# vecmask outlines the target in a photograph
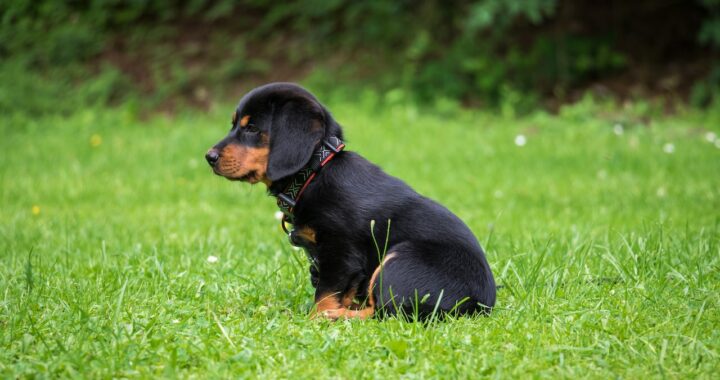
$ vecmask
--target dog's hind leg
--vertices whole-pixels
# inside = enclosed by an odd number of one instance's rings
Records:
[[[483,278],[481,265],[468,259],[463,268],[450,268],[432,264],[433,259],[426,248],[417,247],[410,244],[402,244],[390,249],[394,254],[384,261],[383,269],[373,276],[370,286],[375,314],[383,315],[395,315],[402,314],[410,318],[424,319],[436,313],[440,316],[449,313],[467,314],[486,310],[481,304],[483,300],[482,291]],[[463,252],[448,251],[439,254],[444,255],[457,255],[462,258]],[[418,255],[415,249],[425,249],[424,255]],[[494,306],[494,297],[488,302]]]

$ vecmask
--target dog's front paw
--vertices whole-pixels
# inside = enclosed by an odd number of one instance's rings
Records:
[[[340,318],[345,316],[346,308],[340,308],[338,309],[328,309],[326,310],[313,312],[310,317],[310,318],[314,320],[323,319],[334,321],[338,320]]]
[[[360,319],[367,319],[372,317],[374,313],[374,308],[371,306],[362,309],[356,310],[351,310],[346,308],[328,309],[314,312],[311,316],[311,319],[327,319],[333,321],[340,319],[351,319],[355,318]]]

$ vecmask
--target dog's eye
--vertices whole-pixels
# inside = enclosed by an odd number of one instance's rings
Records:
[[[258,128],[253,124],[248,124],[244,129],[246,132],[254,134],[260,132]]]

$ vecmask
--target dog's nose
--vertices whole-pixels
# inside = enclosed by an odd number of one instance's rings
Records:
[[[214,167],[217,162],[219,159],[219,152],[215,149],[211,149],[206,153],[205,157],[210,166]]]

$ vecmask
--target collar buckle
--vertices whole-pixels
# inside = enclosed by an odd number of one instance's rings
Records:
[[[344,147],[344,145],[341,140],[336,137],[333,136],[328,139],[323,139],[322,143],[330,150],[335,153],[339,153]],[[330,141],[332,140],[337,140],[335,141]]]

